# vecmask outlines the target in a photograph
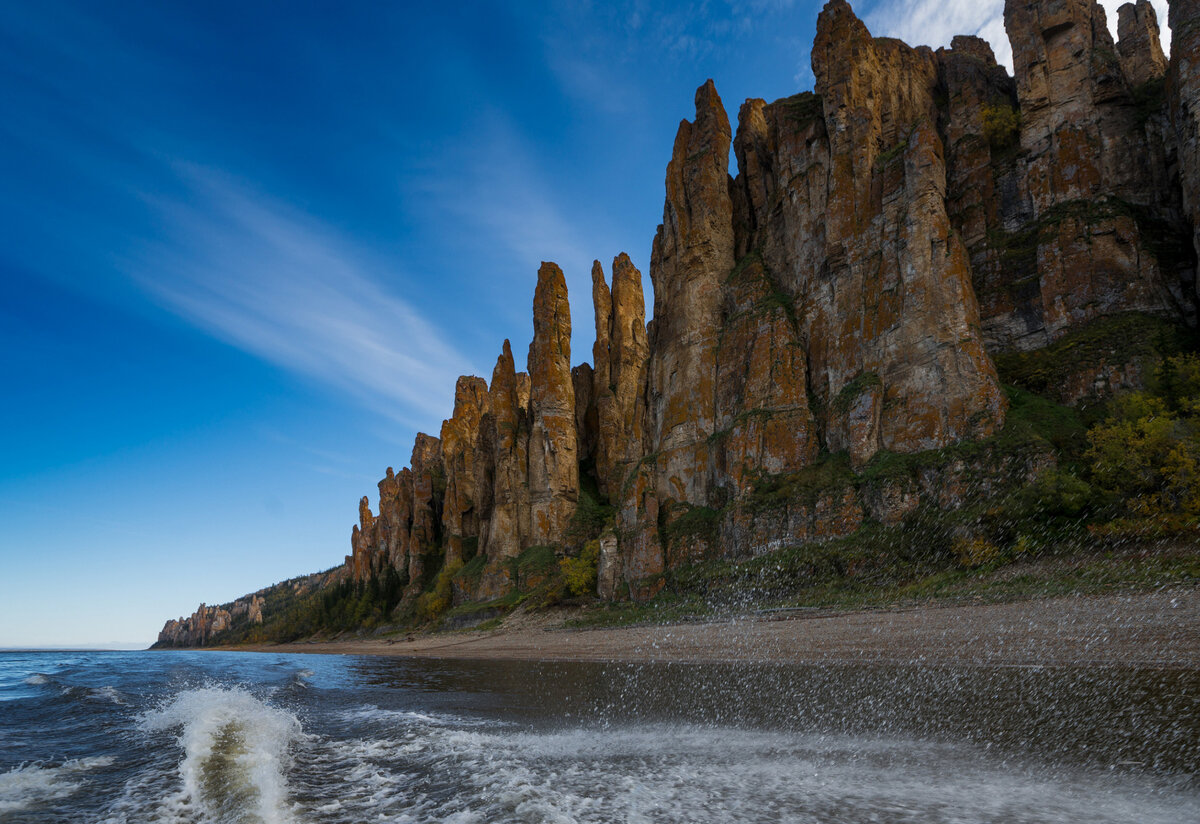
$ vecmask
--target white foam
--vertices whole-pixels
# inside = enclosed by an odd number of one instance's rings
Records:
[[[64,798],[78,791],[83,785],[82,772],[110,765],[115,760],[107,755],[71,760],[56,766],[45,766],[41,764],[25,764],[0,775],[0,814],[27,809],[46,802]]]
[[[163,708],[144,717],[142,726],[150,731],[180,728],[179,744],[184,752],[178,768],[183,782],[181,797],[164,802],[172,807],[195,807],[203,819],[219,822],[260,822],[264,824],[285,824],[293,820],[286,777],[289,760],[289,746],[301,735],[301,727],[294,715],[264,703],[245,690],[211,687],[182,692]]]
[[[444,713],[433,713],[404,710],[393,710],[367,705],[344,711],[338,715],[344,720],[352,722],[367,721],[375,721],[393,724],[398,728],[407,728],[413,725],[444,726],[487,726],[491,727],[508,726],[505,722],[472,718]]]
[[[40,674],[34,674],[24,679],[24,683],[28,685],[46,685],[49,681],[46,675]]]
[[[690,726],[664,726],[525,732],[455,728],[441,724],[413,724],[388,741],[327,742],[326,767],[339,776],[344,822],[375,814],[386,818],[467,822],[537,821],[541,822],[658,821],[721,822],[783,821],[1006,822],[1173,822],[1200,819],[1200,805],[1193,796],[1160,796],[1111,775],[1081,774],[1046,776],[1001,763],[968,746],[850,736],[818,736]]]
[[[105,686],[88,690],[87,695],[88,699],[123,705],[127,704],[120,691],[111,686]]]

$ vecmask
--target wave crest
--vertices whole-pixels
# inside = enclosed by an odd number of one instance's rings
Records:
[[[199,810],[205,819],[230,824],[285,824],[292,821],[286,777],[290,745],[302,733],[298,718],[282,709],[266,704],[245,690],[210,687],[179,692],[166,706],[143,717],[142,726],[149,731],[182,728],[178,740],[183,752],[179,767],[186,802]]]

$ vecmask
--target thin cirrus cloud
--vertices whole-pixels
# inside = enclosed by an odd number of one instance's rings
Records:
[[[502,111],[483,112],[459,140],[446,141],[443,156],[435,159],[426,173],[412,175],[403,185],[406,201],[421,204],[432,233],[447,233],[454,239],[471,239],[479,266],[489,265],[501,275],[478,287],[489,291],[489,310],[501,316],[500,325],[513,342],[520,369],[521,325],[528,323],[537,267],[541,261],[555,261],[565,270],[574,318],[591,317],[590,265],[595,256],[612,245],[605,241],[604,217],[591,212],[589,203],[576,203],[570,211],[536,159],[530,143]],[[576,348],[590,345],[586,323],[574,324]],[[448,176],[440,170],[458,164],[459,174]],[[579,227],[587,226],[586,237]]]
[[[148,245],[127,263],[128,273],[156,302],[205,331],[253,355],[346,392],[371,409],[410,426],[441,418],[446,383],[462,372],[465,360],[413,306],[393,293],[359,251],[321,222],[254,192],[219,173],[182,164],[176,169],[190,193],[186,199],[145,198],[165,223],[164,239]],[[402,280],[392,272],[394,284]]]
[[[873,35],[896,37],[912,45],[948,46],[955,35],[976,35],[988,41],[992,46],[998,62],[1012,71],[1012,54],[1003,21],[1004,0],[958,0],[952,3],[941,0],[901,0],[901,2],[877,2],[863,19]],[[1167,25],[1167,0],[1151,0],[1162,30],[1164,51],[1170,46]],[[1117,9],[1127,0],[1101,0],[1110,29],[1116,38]]]
[[[455,157],[462,165],[462,174],[450,177],[440,173],[415,176],[409,184],[418,198],[473,234],[488,237],[492,245],[507,249],[512,260],[535,261],[559,257],[572,259],[585,257],[587,244],[581,239],[576,225],[558,204],[554,188],[545,179],[529,143],[504,113],[493,111],[485,114],[466,131],[464,139],[447,144],[444,157],[434,168],[440,170]]]

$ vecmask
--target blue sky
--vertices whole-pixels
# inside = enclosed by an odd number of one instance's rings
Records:
[[[504,337],[521,359],[531,336],[530,302],[540,260],[562,264],[572,296],[575,362],[591,359],[590,262],[627,251],[648,279],[649,245],[662,212],[664,171],[679,119],[691,116],[694,89],[712,76],[732,118],[746,96],[774,99],[813,87],[808,57],[820,4],[808,2],[607,3],[513,4],[310,3],[45,3],[0,3],[0,386],[0,646],[150,643],[164,620],[342,560],[359,495],[371,494],[385,467],[406,465],[415,431],[438,432],[459,373],[489,376]],[[997,34],[999,3],[906,1],[855,5],[874,32],[942,45],[955,33]]]

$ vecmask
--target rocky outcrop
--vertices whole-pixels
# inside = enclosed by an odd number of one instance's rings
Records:
[[[410,466],[379,481],[378,515],[364,497],[340,579],[362,583],[385,571],[405,579],[407,605],[430,586],[437,569],[469,562],[453,582],[454,598],[490,600],[531,579],[521,565],[591,547],[601,597],[649,597],[663,585],[665,571],[704,557],[746,555],[853,534],[863,523],[896,524],[923,506],[947,508],[1037,474],[1051,455],[995,453],[1007,411],[993,357],[1008,365],[1069,350],[1115,316],[1141,318],[1164,328],[1195,323],[1200,212],[1200,2],[1171,2],[1172,60],[1164,61],[1155,12],[1146,0],[1121,7],[1116,44],[1095,0],[1007,0],[1004,14],[1016,71],[1011,78],[984,40],[963,35],[938,51],[873,36],[844,0],[831,0],[820,14],[811,58],[816,90],[771,102],[751,98],[739,108],[736,136],[712,80],[696,90],[694,119],[681,122],[667,167],[663,218],[651,245],[654,316],[647,326],[641,274],[627,254],[613,259],[611,289],[599,260],[591,268],[595,337],[591,364],[571,365],[571,323],[565,276],[554,263],[542,263],[535,288],[527,373],[518,372],[507,340],[490,379],[460,377],[440,438],[417,434]],[[1059,400],[1074,402],[1141,385],[1153,369],[1153,355],[1133,356],[1105,343],[1102,354],[1055,371]],[[255,606],[241,612],[208,608],[163,629],[168,642],[206,642],[224,621],[245,621]],[[582,538],[575,530],[588,507],[592,532]],[[616,506],[615,527],[603,505]]]
[[[736,138],[711,80],[696,91],[694,120],[681,122],[667,170],[664,216],[651,249],[655,317],[646,328],[640,274],[626,255],[614,259],[611,289],[600,262],[593,264],[594,361],[571,369],[565,279],[551,263],[539,270],[527,385],[515,371],[508,346],[497,365],[489,397],[492,412],[479,417],[474,492],[481,513],[479,548],[489,562],[478,593],[496,595],[513,585],[506,562],[534,544],[561,544],[578,494],[580,468],[593,473],[600,494],[618,504],[616,538],[603,546],[599,589],[605,594],[651,595],[665,569],[715,553],[757,553],[770,546],[847,535],[868,517],[892,523],[931,495],[930,488],[848,486],[763,511],[761,493],[843,451],[853,472],[882,452],[913,453],[989,436],[1004,426],[1005,402],[989,352],[1039,348],[1107,313],[1137,311],[1190,319],[1183,288],[1194,269],[1194,256],[1166,253],[1184,218],[1183,196],[1169,186],[1173,135],[1186,132],[1186,108],[1140,116],[1137,90],[1163,75],[1154,14],[1145,2],[1121,10],[1121,44],[1112,43],[1100,7],[1090,0],[1008,3],[1006,15],[1018,73],[1011,78],[979,37],[958,37],[938,52],[872,36],[845,1],[832,0],[820,14],[812,56],[817,89],[771,103],[750,99],[740,108]],[[1143,373],[1114,363],[1125,385]],[[731,143],[738,161],[736,180],[726,167]]]
[[[716,431],[715,385],[721,321],[722,283],[734,264],[734,245],[728,164],[731,136],[730,123],[712,80],[700,87],[695,96],[695,120],[680,123],[666,177],[667,192],[663,220],[654,239],[651,256],[651,277],[654,288],[654,316],[649,326],[649,349],[647,407],[647,448],[656,455],[655,490],[659,496],[697,504],[706,503],[709,485],[710,436]]]
[[[658,532],[659,517],[685,511],[687,507],[707,505],[712,477],[712,437],[717,430],[716,386],[718,349],[721,331],[722,283],[734,264],[733,208],[727,169],[732,130],[712,80],[707,81],[695,94],[695,120],[680,123],[667,171],[664,216],[653,243],[650,272],[655,294],[654,317],[649,325],[644,448],[647,452],[622,486],[618,521],[623,547],[624,580],[634,582],[659,574],[666,562]]]
[[[533,311],[533,339],[530,345],[528,360],[530,387],[529,414],[528,480],[530,515],[529,542],[535,546],[560,542],[577,503],[579,486],[574,384],[570,364],[571,320],[565,278],[558,265],[543,262],[539,271]]]
[[[167,621],[152,648],[188,648],[224,643],[232,632],[246,632],[262,625],[267,618],[268,600],[283,595],[292,599],[303,598],[344,579],[350,568],[348,564],[327,572],[317,573],[288,580],[219,606],[200,605],[192,615]]]
[[[1022,195],[1022,182],[1016,164],[1020,120],[1015,83],[1004,68],[996,63],[991,46],[978,37],[954,37],[950,49],[938,50],[939,93],[945,97],[939,112],[939,127],[945,149],[947,215],[967,250],[986,345],[1007,347],[1040,329],[1041,319],[1028,311],[1039,293],[1039,283],[1026,262],[995,241],[1008,236],[1009,229],[1032,220],[1031,210]]]
[[[204,646],[217,634],[229,628],[232,622],[232,616],[229,610],[223,607],[209,606],[202,603],[193,615],[175,620],[169,620],[159,634],[155,647],[169,647],[180,648]]]
[[[626,477],[644,453],[645,384],[649,349],[646,332],[644,299],[641,275],[627,254],[621,253],[612,263],[613,285],[610,293],[600,262],[596,260],[592,270],[596,328],[596,342],[593,349],[595,363],[592,388],[595,410],[595,463],[598,488],[605,497],[615,500]]]
[[[351,540],[351,554],[348,558],[352,579],[363,582],[380,569],[383,555],[376,528],[375,520],[370,508],[368,497],[364,496],[359,501],[359,523],[352,527]]]
[[[483,548],[488,559],[503,559],[517,556],[529,534],[529,496],[527,479],[529,426],[527,411],[520,396],[520,383],[515,369],[510,343],[506,340],[492,375],[490,395],[494,432],[494,452],[493,499],[490,522]]]
[[[728,279],[725,289],[724,322],[718,350],[716,393],[716,429],[711,438],[714,448],[712,468],[714,489],[723,489],[730,498],[745,492],[755,477],[797,471],[815,460],[819,446],[817,426],[808,404],[806,353],[792,299],[775,280],[760,255],[750,254]]]
[[[459,378],[456,385],[454,411],[451,418],[443,422],[441,433],[441,447],[445,481],[445,490],[442,507],[442,532],[445,542],[445,557],[447,561],[463,561],[464,541],[479,536],[479,511],[475,504],[476,462],[478,433],[482,418],[490,409],[490,397],[486,380],[477,377],[464,376]]]
[[[431,561],[440,562],[442,532],[441,527],[441,516],[446,484],[440,440],[424,433],[417,433],[410,463],[413,489],[412,523],[410,533],[407,568],[409,593],[418,593],[425,582],[427,564]]]
[[[1171,0],[1169,7],[1169,23],[1172,34],[1172,45],[1167,88],[1174,141],[1178,152],[1179,177],[1182,183],[1182,204],[1192,228],[1193,260],[1200,256],[1200,2],[1196,0]],[[1200,279],[1193,279],[1193,285],[1200,291]]]
[[[1174,215],[1163,209],[1161,181],[1167,180],[1165,153],[1148,137],[1146,122],[1153,109],[1140,111],[1127,72],[1152,79],[1159,70],[1147,38],[1153,15],[1147,4],[1133,14],[1142,24],[1124,27],[1131,39],[1119,55],[1110,35],[1102,6],[1092,0],[1060,0],[1036,3],[1010,0],[1005,5],[1005,24],[1012,44],[1019,113],[1019,154],[1013,158],[1016,202],[1008,212],[1005,231],[996,235],[992,246],[1007,263],[1008,275],[1018,292],[1012,313],[983,317],[991,335],[1000,348],[1032,349],[1046,345],[1076,327],[1116,311],[1139,311],[1167,315],[1190,314],[1192,310],[1182,293],[1194,264],[1163,253],[1174,244],[1170,236],[1180,231]]]
[[[1161,46],[1160,29],[1155,11],[1149,0],[1137,0],[1136,3],[1126,3],[1118,8],[1118,37],[1117,48],[1126,80],[1132,88],[1142,87],[1146,84],[1162,80],[1166,73],[1168,64]]]
[[[411,534],[413,497],[412,474],[409,468],[403,468],[398,475],[394,474],[392,467],[388,467],[384,478],[378,483],[379,497],[379,515],[375,520],[378,546],[392,567],[398,570],[406,570]]]
[[[826,426],[830,448],[846,448],[859,464],[881,449],[908,453],[991,434],[1003,423],[1003,402],[993,365],[984,351],[966,249],[951,228],[945,206],[946,170],[942,143],[935,127],[936,56],[928,49],[912,49],[895,40],[873,39],[845,2],[830,2],[821,14],[812,58],[829,141],[830,162],[827,195],[820,199],[826,219],[824,261],[803,262],[811,267],[803,304],[812,388],[829,411]]]

